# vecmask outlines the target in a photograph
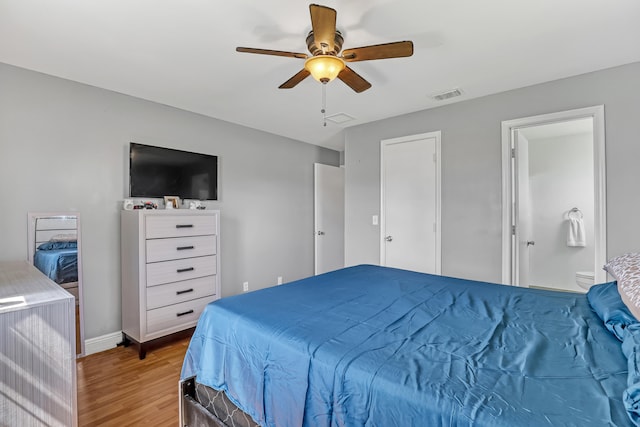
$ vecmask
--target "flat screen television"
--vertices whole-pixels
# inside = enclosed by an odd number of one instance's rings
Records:
[[[129,181],[130,197],[161,198],[165,196],[177,196],[183,199],[210,200],[217,200],[217,156],[146,145],[131,142],[129,153]]]

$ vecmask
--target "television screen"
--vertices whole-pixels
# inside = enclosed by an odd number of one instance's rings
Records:
[[[162,198],[164,196],[177,196],[183,199],[210,200],[217,200],[217,156],[146,145],[131,142],[129,155],[130,161],[129,178],[130,197]]]

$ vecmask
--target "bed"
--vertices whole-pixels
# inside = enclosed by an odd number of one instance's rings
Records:
[[[77,242],[50,242],[39,246],[34,256],[34,266],[55,282],[59,284],[74,282],[78,282]]]
[[[33,265],[55,282],[61,285],[66,284],[72,284],[77,287],[78,277],[77,222],[76,217],[40,217],[36,219],[35,228],[35,251],[33,257]]]
[[[640,365],[640,325],[622,300],[615,282],[595,286],[586,294],[527,289],[367,265],[361,265],[250,293],[224,298],[207,306],[200,319],[186,353],[181,374],[181,425],[344,426],[616,426],[639,425],[640,379],[636,367]]]

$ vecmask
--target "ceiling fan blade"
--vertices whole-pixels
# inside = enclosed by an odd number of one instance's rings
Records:
[[[341,80],[356,92],[360,93],[370,88],[371,84],[358,74],[347,66],[338,74],[338,78]]]
[[[312,28],[314,36],[314,42],[317,48],[324,53],[333,51],[336,31],[336,12],[334,9],[324,6],[314,4],[310,4],[310,9]]]
[[[349,49],[344,50],[342,56],[346,62],[351,62],[380,59],[404,57],[412,56],[413,52],[413,43],[410,41],[402,41],[400,42],[395,42]]]
[[[294,87],[303,80],[310,75],[310,72],[305,69],[303,69],[300,71],[288,80],[281,85],[280,84],[279,89],[289,89]]]
[[[251,48],[243,47],[237,47],[236,50],[238,52],[259,54],[281,56],[286,57],[290,57],[302,59],[306,59],[308,56],[307,54],[301,53],[283,51],[264,49]]]

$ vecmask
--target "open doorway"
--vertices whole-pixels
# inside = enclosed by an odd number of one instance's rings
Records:
[[[604,160],[604,108],[600,106],[508,121],[503,124],[503,282],[508,284],[584,292],[594,283],[602,282],[605,278],[601,268],[606,259],[606,242]]]

